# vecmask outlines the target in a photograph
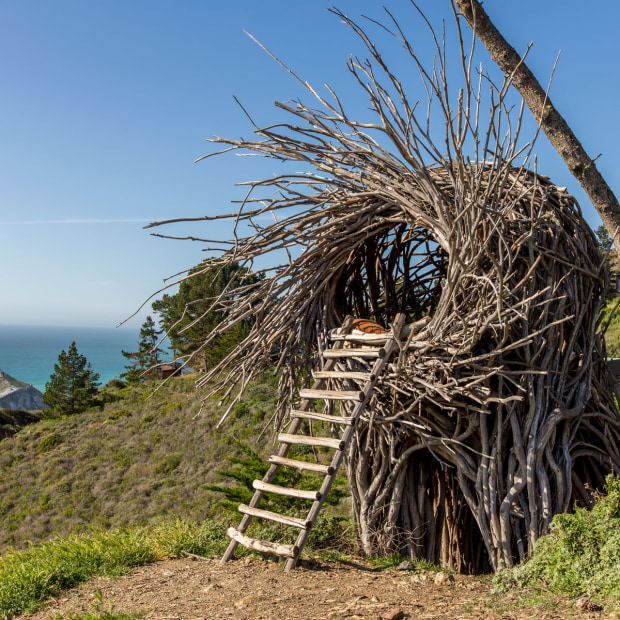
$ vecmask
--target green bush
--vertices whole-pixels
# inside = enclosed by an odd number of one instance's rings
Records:
[[[126,387],[126,383],[120,379],[116,378],[111,380],[105,385],[106,388],[117,389],[122,389]]]
[[[612,317],[612,312],[615,308],[620,298],[615,297],[608,300],[601,313],[600,322],[602,327],[606,327],[605,338],[607,350],[607,355],[611,358],[620,358],[620,312],[616,311]]]
[[[240,418],[244,417],[250,413],[250,409],[248,405],[243,402],[239,402],[233,407],[232,414],[235,418]]]
[[[108,419],[113,421],[116,420],[120,419],[122,417],[131,417],[131,413],[126,409],[122,408],[111,412]]]
[[[42,454],[50,451],[62,443],[62,438],[57,433],[53,433],[42,438],[37,445],[36,449],[37,453]]]
[[[308,544],[312,549],[331,550],[335,550],[343,552],[353,552],[357,545],[355,524],[352,518],[348,517],[341,517],[327,513],[323,510],[318,516],[308,539]]]
[[[179,453],[166,456],[155,465],[154,470],[156,474],[169,474],[178,468],[182,461],[182,457]]]
[[[539,539],[529,560],[523,564],[509,571],[500,571],[495,578],[496,589],[501,590],[515,585],[519,587],[541,586],[555,593],[576,597],[586,594],[620,603],[620,478],[610,474],[607,479],[606,494],[600,497],[591,511],[577,507],[574,513],[557,515],[553,519],[549,534]]]
[[[153,535],[157,542],[159,550],[162,556],[181,556],[185,552],[205,557],[211,557],[223,554],[231,540],[226,535],[227,526],[217,521],[206,521],[200,525],[179,519],[170,522],[162,523],[154,529]]]

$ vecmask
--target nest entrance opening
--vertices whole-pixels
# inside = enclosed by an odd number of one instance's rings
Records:
[[[440,299],[447,269],[448,256],[429,231],[422,227],[402,223],[394,227],[384,228],[367,237],[351,251],[350,258],[342,269],[337,281],[334,305],[340,321],[348,314],[372,320],[387,328],[399,313],[404,313],[409,323],[426,316],[432,316]]]

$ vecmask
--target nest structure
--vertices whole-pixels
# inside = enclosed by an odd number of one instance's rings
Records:
[[[237,232],[244,223],[253,227],[245,237],[240,233],[208,266],[237,262],[249,268],[258,257],[275,250],[288,252],[287,260],[253,284],[224,293],[214,304],[227,309],[227,319],[211,336],[252,315],[255,321],[251,334],[201,384],[219,377],[218,387],[245,386],[256,371],[276,365],[281,372],[280,405],[272,420],[276,427],[285,423],[287,407],[294,401],[329,333],[349,314],[388,325],[402,312],[414,327],[380,384],[358,427],[346,461],[361,544],[366,551],[399,551],[463,571],[478,572],[524,560],[555,514],[569,509],[576,502],[588,504],[610,470],[620,471],[620,422],[598,320],[608,280],[596,240],[573,197],[543,176],[516,163],[523,153],[517,146],[520,119],[510,122],[505,103],[509,82],[491,91],[491,118],[484,132],[478,120],[483,106],[480,85],[472,83],[468,62],[462,64],[466,85],[453,108],[444,71],[425,72],[395,21],[391,27],[424,78],[430,107],[437,104],[445,116],[440,148],[429,138],[429,123],[416,120],[416,111],[364,31],[341,15],[366,43],[372,60],[349,64],[376,115],[376,123],[358,123],[348,118],[335,94],[329,102],[317,95],[321,108],[279,104],[291,121],[256,131],[256,141],[215,139],[225,150],[240,149],[279,160],[296,162],[306,170],[250,184],[248,197],[234,217]],[[438,67],[445,67],[445,46],[437,45]],[[260,226],[265,213],[276,214],[272,225]],[[265,199],[265,187],[276,192]]]

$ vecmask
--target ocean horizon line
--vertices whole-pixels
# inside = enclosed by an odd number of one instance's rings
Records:
[[[78,353],[84,356],[94,371],[100,375],[99,382],[103,385],[122,374],[131,363],[122,355],[122,351],[136,351],[139,339],[139,328],[132,328],[39,325],[7,325],[0,322],[0,369],[12,377],[30,385],[43,392],[46,384],[53,373],[61,351],[67,351],[72,342],[76,342]]]

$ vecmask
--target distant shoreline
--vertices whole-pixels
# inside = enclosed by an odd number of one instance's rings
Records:
[[[122,355],[121,350],[130,351],[135,350],[139,337],[139,328],[93,327],[78,327],[19,325],[10,325],[0,324],[0,369],[15,379],[31,385],[42,392],[54,371],[54,366],[62,350],[67,350],[73,340],[77,344],[78,352],[86,357],[95,372],[100,374],[100,383],[104,385],[124,372],[127,361]]]

